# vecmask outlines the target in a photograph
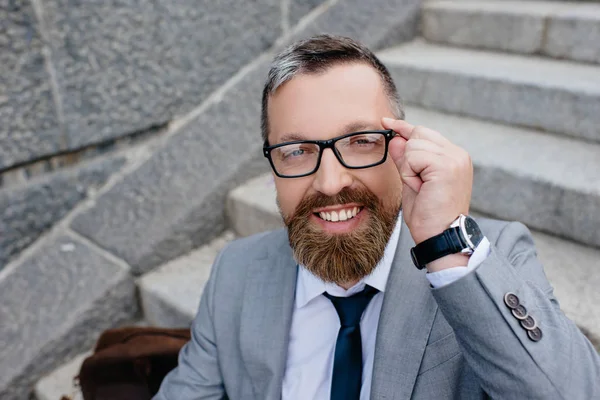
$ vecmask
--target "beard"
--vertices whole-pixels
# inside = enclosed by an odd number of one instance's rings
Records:
[[[357,281],[371,274],[383,256],[385,249],[396,224],[401,205],[400,198],[394,198],[390,205],[385,205],[371,192],[365,188],[353,189],[345,188],[336,195],[331,197],[315,194],[303,199],[291,217],[282,215],[288,230],[289,241],[296,260],[312,273],[326,282],[331,282],[339,284]],[[326,232],[319,226],[310,220],[314,210],[318,208],[349,203],[362,204],[362,218],[366,217],[352,233],[332,234]]]

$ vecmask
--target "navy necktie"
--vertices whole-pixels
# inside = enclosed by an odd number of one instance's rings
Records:
[[[369,302],[378,290],[367,285],[363,291],[349,297],[338,297],[323,293],[333,304],[340,319],[341,325],[336,342],[330,400],[359,400],[361,388],[363,363],[360,324],[361,317]]]

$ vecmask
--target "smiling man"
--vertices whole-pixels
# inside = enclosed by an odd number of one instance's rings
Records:
[[[166,377],[156,399],[336,399],[588,399],[600,397],[600,358],[576,326],[564,316],[539,263],[530,234],[523,224],[468,218],[473,171],[469,155],[437,132],[405,122],[403,109],[390,74],[371,51],[349,38],[321,35],[291,45],[274,58],[263,93],[262,112],[263,153],[274,171],[279,209],[287,229],[262,234],[232,242],[217,258],[191,330],[193,339],[180,351],[179,366]]]

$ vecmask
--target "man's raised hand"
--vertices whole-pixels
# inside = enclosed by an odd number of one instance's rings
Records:
[[[472,190],[473,168],[470,156],[465,150],[453,144],[440,133],[422,126],[414,126],[402,120],[382,118],[383,128],[393,130],[400,135],[390,141],[389,152],[399,171],[404,185],[402,194],[403,216],[414,240],[417,244],[446,230],[460,214],[468,214]]]

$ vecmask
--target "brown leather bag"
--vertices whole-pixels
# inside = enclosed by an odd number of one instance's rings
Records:
[[[77,377],[84,400],[149,400],[158,392],[160,385],[166,374],[177,366],[178,354],[183,345],[190,340],[190,329],[173,329],[150,327],[125,327],[104,331],[98,340],[93,355],[85,359]]]

